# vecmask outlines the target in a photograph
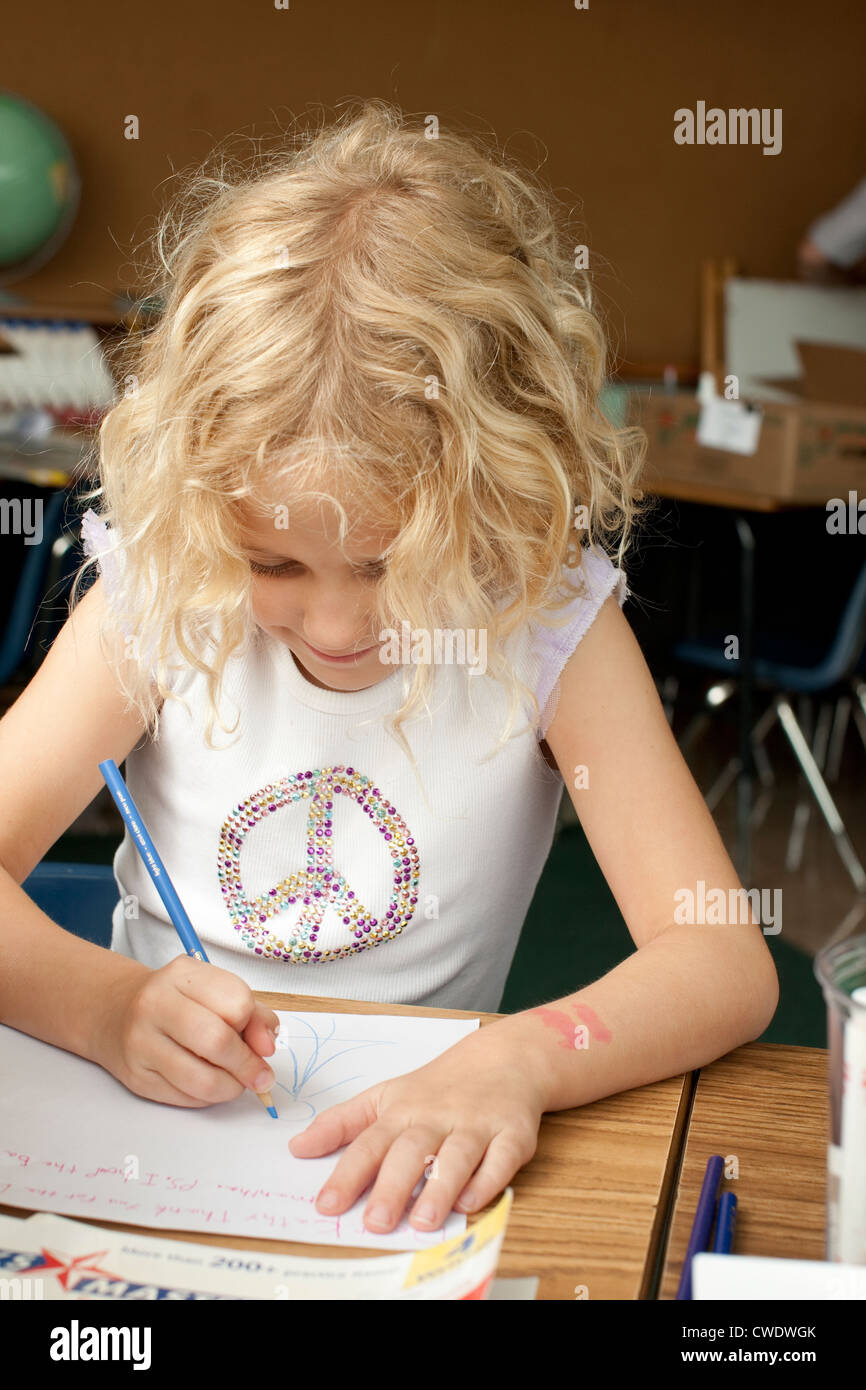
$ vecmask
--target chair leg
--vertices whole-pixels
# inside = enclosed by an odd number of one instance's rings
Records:
[[[854,721],[865,750],[866,748],[866,682],[858,678],[852,684],[852,688],[857,701],[853,706],[853,713]]]
[[[702,708],[692,717],[678,741],[678,746],[684,757],[687,757],[693,746],[710,725],[713,712],[729,700],[736,690],[736,683],[730,680],[724,680],[713,684],[705,696]],[[709,698],[712,693],[713,699]]]
[[[739,757],[733,757],[728,763],[706,794],[705,799],[708,809],[713,813],[727,792],[734,783],[740,771],[741,761]]]
[[[800,868],[812,807],[812,802],[801,779],[801,790],[792,821],[785,858],[786,871],[795,872]],[[826,766],[832,714],[831,707],[827,701],[821,704],[812,742],[812,753],[818,768],[823,774]]]
[[[706,731],[710,724],[712,718],[706,709],[700,709],[690,720],[683,733],[678,740],[678,745],[684,757],[688,758],[693,746]]]
[[[673,727],[675,708],[675,704],[679,689],[679,678],[674,674],[670,674],[661,681],[656,682],[669,726]]]
[[[756,767],[762,787],[769,789],[775,786],[775,778],[765,746],[765,741],[768,733],[775,723],[777,716],[774,705],[771,703],[755,726],[752,733],[753,751]]]
[[[843,920],[823,944],[827,947],[834,945],[852,935],[866,916],[866,899],[861,897],[856,899],[854,905],[848,912]]]
[[[775,702],[781,724],[834,840],[838,852],[858,892],[866,893],[866,870],[857,855],[845,829],[842,819],[787,698],[779,695]]]
[[[837,699],[832,717],[832,728],[830,728],[830,705],[822,706],[813,747],[813,753],[828,785],[834,784],[838,781],[845,738],[851,710],[851,700],[843,695]],[[786,868],[791,871],[799,869],[811,814],[811,800],[802,793],[792,821],[785,861]]]
[[[827,760],[827,781],[834,783],[838,780],[846,735],[851,712],[851,701],[849,697],[844,695],[839,697],[836,704]]]
[[[751,738],[757,768],[762,786],[767,790],[773,786],[775,781],[764,744],[767,735],[777,719],[776,707],[771,703],[753,728]],[[709,810],[714,811],[740,772],[741,762],[739,755],[731,758],[704,798]],[[766,807],[757,802],[752,814],[752,824],[756,824],[756,811],[759,825],[765,813]]]
[[[775,779],[763,740],[756,739],[753,734],[753,753],[755,765],[761,785],[761,790],[754,802],[751,819],[752,828],[756,830],[762,826],[769,808],[772,802],[775,783]]]

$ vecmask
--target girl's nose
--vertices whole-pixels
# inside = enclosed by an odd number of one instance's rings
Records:
[[[295,628],[313,647],[332,655],[344,655],[376,644],[377,619],[374,612],[375,602],[369,586],[354,578],[310,575],[293,592],[295,611]]]
[[[347,655],[376,644],[372,618],[357,612],[346,611],[345,603],[341,611],[329,613],[307,610],[300,630],[304,638],[312,646],[329,655],[338,656]]]

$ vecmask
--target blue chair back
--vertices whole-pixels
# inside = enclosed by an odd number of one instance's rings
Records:
[[[77,936],[104,947],[110,947],[112,911],[120,898],[112,867],[108,865],[42,861],[21,885],[31,899],[54,921]]]
[[[847,680],[856,672],[866,672],[866,563],[865,561],[847,599],[832,640],[823,657],[816,663],[816,654],[800,645],[803,650],[777,659],[767,656],[756,656],[753,666],[754,680],[760,686],[767,686],[793,693],[819,694]],[[739,671],[739,657],[728,661],[718,641],[697,640],[678,642],[673,650],[679,659],[703,668],[737,675]]]
[[[866,638],[866,562],[864,562],[845,607],[833,642],[822,665],[831,681],[844,679],[861,665],[865,656]]]

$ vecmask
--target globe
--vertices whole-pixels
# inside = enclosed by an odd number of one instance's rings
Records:
[[[66,238],[76,215],[80,196],[80,177],[70,148],[60,129],[32,103],[12,93],[0,91],[0,281],[5,282],[22,278],[50,258]]]

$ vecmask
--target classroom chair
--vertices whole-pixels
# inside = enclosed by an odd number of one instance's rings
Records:
[[[20,885],[31,899],[55,922],[74,934],[103,947],[110,947],[112,911],[120,898],[112,867],[108,865],[42,861]]]
[[[833,837],[836,849],[858,892],[866,894],[866,870],[854,848],[823,774],[828,769],[832,780],[838,771],[845,717],[840,701],[855,702],[857,728],[866,743],[866,684],[859,675],[866,647],[866,566],[864,562],[843,610],[834,636],[820,661],[808,665],[809,649],[803,645],[778,657],[756,655],[753,664],[754,688],[770,693],[770,703],[752,731],[752,745],[759,777],[766,788],[773,782],[763,744],[769,731],[779,722],[795,755],[808,788]],[[685,754],[698,732],[707,726],[710,712],[725,703],[735,690],[739,660],[725,657],[721,640],[684,640],[674,646],[675,661],[724,675],[725,679],[714,683],[706,693],[703,709],[691,722],[678,743]],[[822,706],[811,745],[792,708],[791,697],[799,696],[801,701],[818,700]],[[740,759],[733,757],[706,799],[712,810],[740,770]],[[788,846],[788,863],[799,863],[804,814],[796,811]],[[808,725],[806,704],[801,704],[801,719]],[[835,706],[836,714],[823,713]],[[834,738],[830,720],[836,727]]]

